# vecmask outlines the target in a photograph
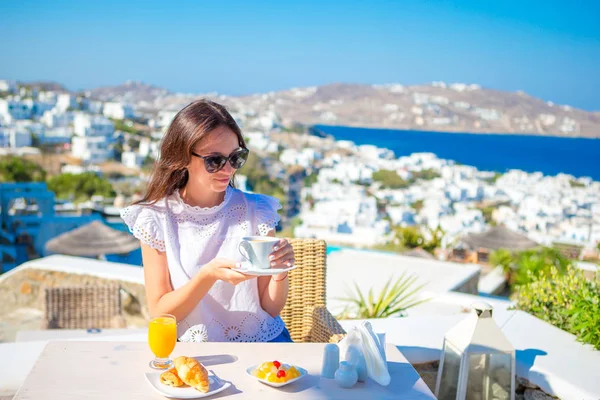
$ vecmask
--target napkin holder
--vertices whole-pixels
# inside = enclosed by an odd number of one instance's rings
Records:
[[[349,346],[353,346],[359,349],[362,353],[364,357],[368,376],[380,385],[385,386],[389,385],[391,378],[388,369],[385,354],[385,343],[380,343],[378,335],[374,333],[371,324],[367,321],[363,321],[362,323],[354,327],[349,331],[344,339],[338,344],[340,348],[340,354],[347,355]]]

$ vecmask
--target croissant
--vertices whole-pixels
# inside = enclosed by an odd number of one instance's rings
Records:
[[[163,384],[174,387],[179,387],[184,385],[184,383],[180,378],[177,373],[177,372],[176,368],[172,368],[167,371],[163,372],[160,376],[160,382]]]
[[[177,374],[182,381],[188,385],[193,387],[197,390],[206,393],[209,391],[209,385],[208,372],[199,362],[192,358],[184,356],[181,356],[174,359],[174,364],[177,371]]]

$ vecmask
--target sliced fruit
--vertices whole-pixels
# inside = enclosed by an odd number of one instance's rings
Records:
[[[289,377],[294,378],[300,376],[300,374],[298,370],[293,366],[292,367],[291,366],[287,372],[288,376],[291,376]]]
[[[278,379],[276,375],[277,374],[269,373],[266,378],[268,382],[277,382]]]

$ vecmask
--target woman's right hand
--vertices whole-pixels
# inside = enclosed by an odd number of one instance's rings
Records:
[[[216,258],[211,261],[207,266],[210,268],[210,272],[214,279],[219,280],[230,283],[234,286],[246,280],[254,278],[253,276],[243,274],[237,271],[232,270],[239,267],[238,263],[232,260],[221,258]]]

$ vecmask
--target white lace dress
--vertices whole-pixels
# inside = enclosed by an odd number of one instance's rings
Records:
[[[229,187],[221,204],[210,208],[192,207],[183,202],[178,191],[153,205],[135,205],[122,209],[121,216],[133,234],[145,244],[166,253],[171,281],[174,289],[181,287],[193,277],[202,266],[218,257],[244,261],[237,247],[242,237],[252,235],[265,235],[276,226],[279,221],[277,210],[281,208],[278,200],[270,196],[248,193]],[[210,341],[265,342],[277,337],[283,330],[284,324],[280,317],[273,318],[261,308],[256,279],[250,279],[235,286],[219,280],[186,318],[178,322],[178,338],[183,341]]]

